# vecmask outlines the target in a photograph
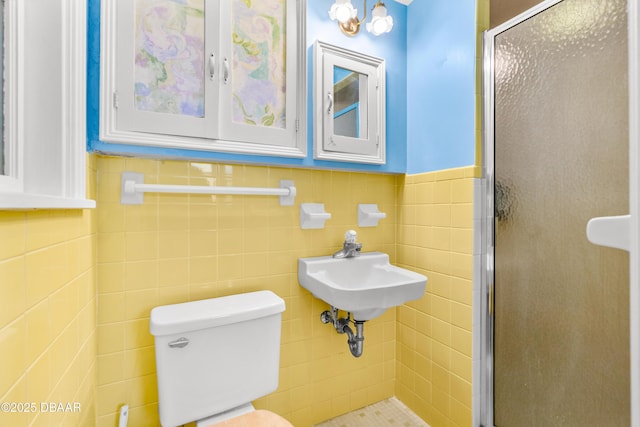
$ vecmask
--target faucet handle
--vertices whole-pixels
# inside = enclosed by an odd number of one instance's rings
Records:
[[[345,243],[351,243],[355,244],[357,240],[357,235],[356,231],[352,230],[348,230],[345,234]]]

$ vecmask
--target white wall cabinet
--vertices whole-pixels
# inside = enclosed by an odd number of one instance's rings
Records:
[[[317,40],[314,45],[314,96],[315,158],[329,160],[377,164],[384,164],[386,160],[385,144],[386,122],[385,79],[385,61],[381,59],[328,44]]]
[[[167,0],[115,0],[102,2],[101,109],[101,140],[112,142],[200,150],[298,157],[306,156],[306,133],[301,123],[305,116],[304,93],[305,59],[304,44],[297,35],[305,33],[305,3],[300,0],[249,1],[245,0],[189,0],[178,2]]]

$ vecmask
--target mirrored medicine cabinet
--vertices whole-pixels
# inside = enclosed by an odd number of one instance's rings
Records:
[[[328,44],[321,41],[315,41],[314,48],[314,154],[315,159],[376,164],[384,164],[386,160],[385,151],[386,108],[385,95],[385,64],[383,59]]]

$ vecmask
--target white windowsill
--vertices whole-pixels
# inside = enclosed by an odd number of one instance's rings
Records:
[[[0,210],[16,210],[39,209],[81,209],[96,208],[96,203],[94,200],[86,199],[79,199],[60,197],[22,193],[0,193]]]

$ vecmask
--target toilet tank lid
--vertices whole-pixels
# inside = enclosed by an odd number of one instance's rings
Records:
[[[271,291],[259,291],[203,300],[156,307],[151,310],[150,319],[150,331],[152,335],[157,336],[169,335],[221,326],[233,323],[251,320],[283,312],[285,308],[284,300]]]

